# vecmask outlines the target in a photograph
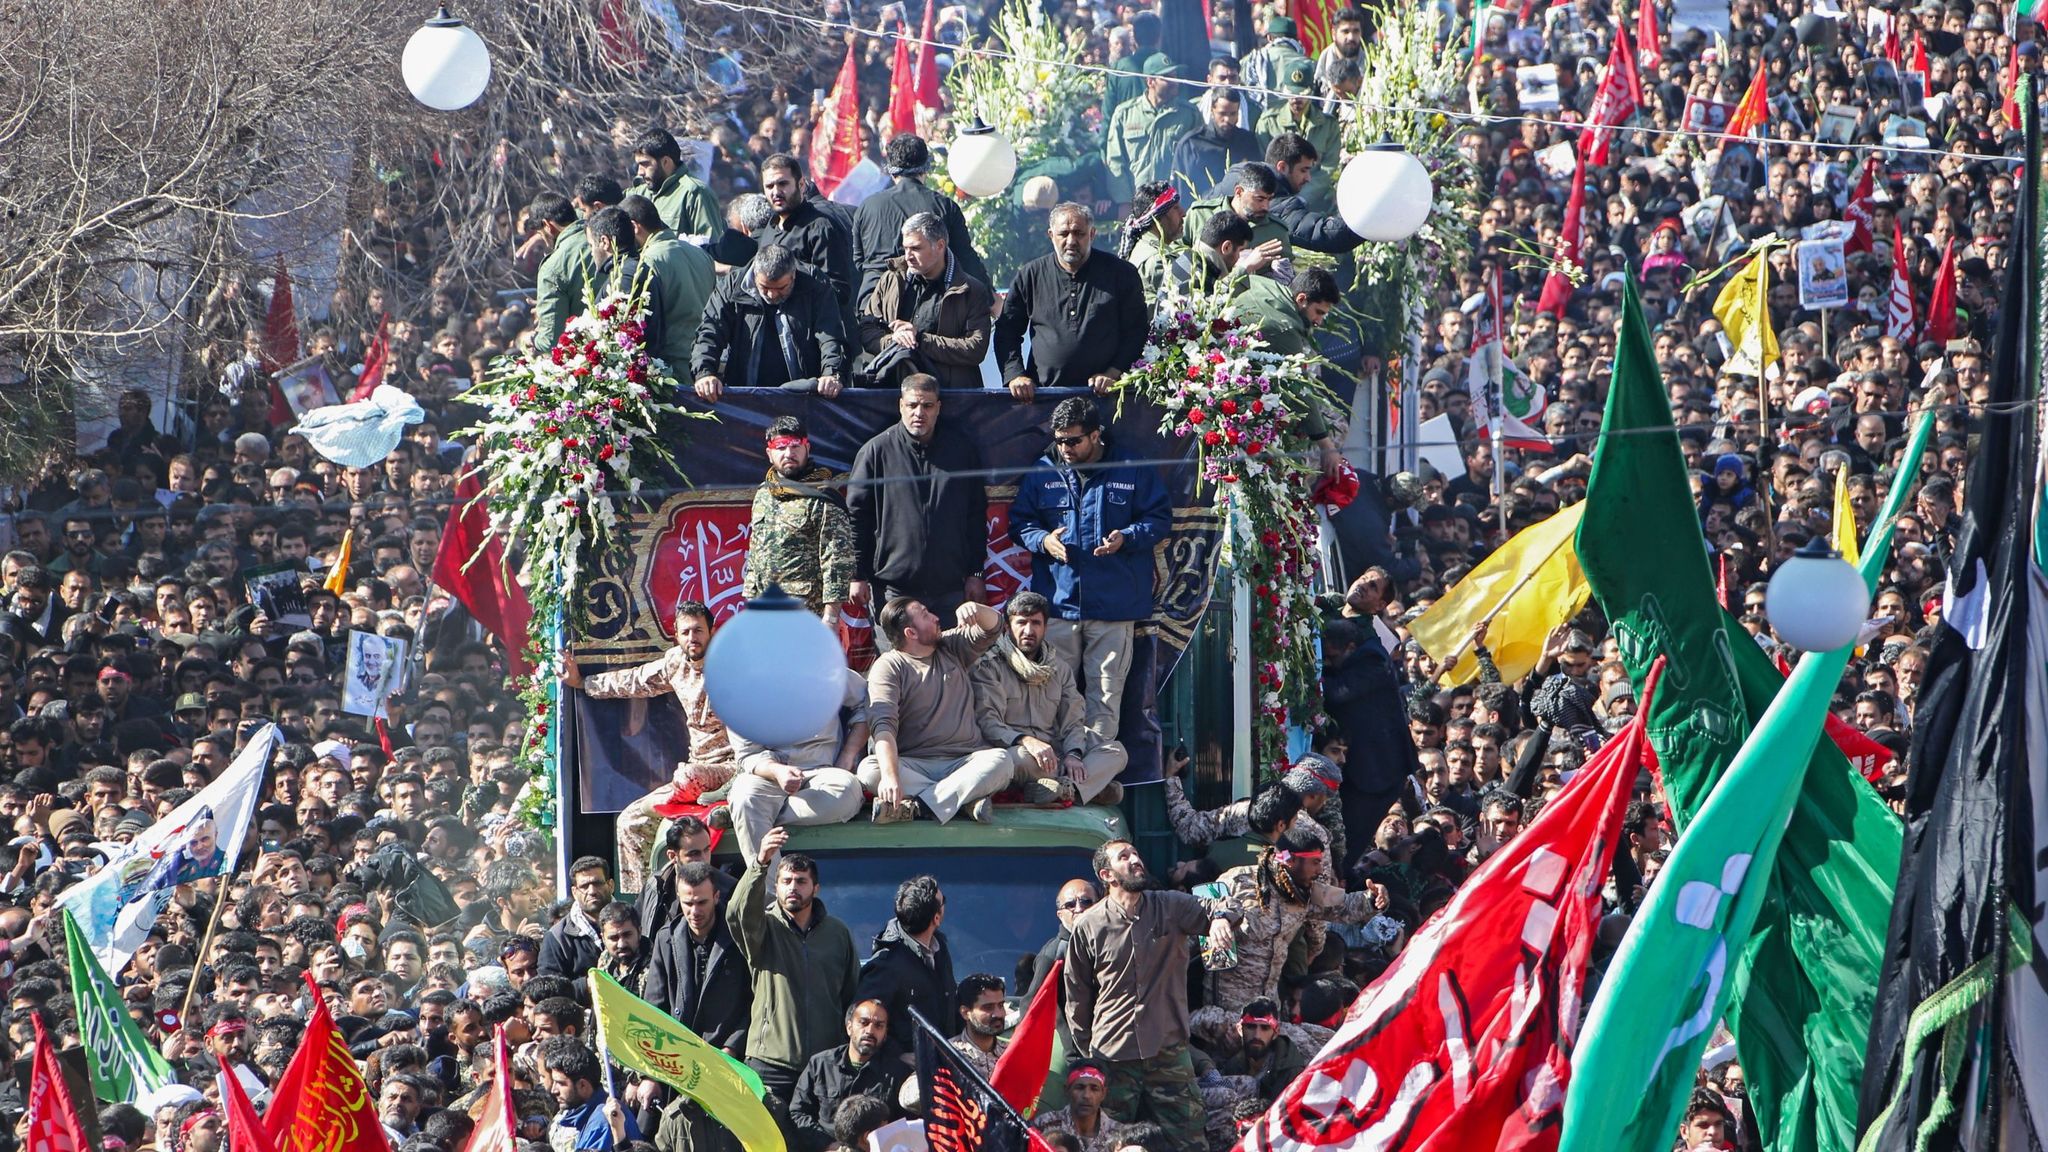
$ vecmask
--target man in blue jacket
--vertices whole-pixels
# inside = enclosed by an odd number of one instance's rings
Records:
[[[1135,624],[1152,613],[1154,550],[1168,536],[1172,521],[1171,501],[1155,470],[1111,452],[1105,441],[1100,412],[1092,398],[1073,397],[1060,402],[1052,417],[1053,449],[1021,481],[1009,514],[1009,530],[1014,540],[1033,555],[1031,588],[1054,606],[1046,641],[1078,675],[1089,727],[1101,741],[1118,739],[1121,698],[1131,659]]]

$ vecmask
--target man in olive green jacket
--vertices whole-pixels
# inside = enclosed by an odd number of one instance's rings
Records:
[[[528,209],[529,216],[538,220],[542,228],[555,231],[553,248],[537,273],[533,344],[537,351],[552,347],[570,320],[582,313],[593,283],[594,261],[584,221],[604,207],[616,205],[623,195],[616,181],[604,176],[588,175],[579,180],[573,198],[567,201],[551,194],[539,195]]]
[[[658,280],[663,310],[662,345],[651,351],[668,365],[671,375],[680,380],[688,373],[695,335],[716,282],[712,257],[699,246],[679,240],[674,232],[665,226],[652,200],[638,194],[628,194],[619,207],[633,224],[641,246],[640,263]]]
[[[778,1118],[786,1115],[788,1099],[809,1056],[845,1042],[844,1014],[858,981],[858,960],[851,935],[844,923],[828,915],[817,895],[819,887],[816,863],[800,855],[778,860],[788,830],[778,827],[763,835],[756,862],[745,871],[728,900],[726,913],[733,935],[753,974],[753,1008],[747,1043],[747,1060],[778,1105]]]
[[[1145,63],[1145,94],[1121,104],[1110,116],[1105,151],[1110,180],[1109,198],[1118,205],[1130,204],[1137,185],[1169,178],[1168,164],[1174,143],[1201,126],[1198,116],[1175,93],[1178,69],[1167,56],[1156,54]]]
[[[715,193],[684,166],[679,144],[671,134],[662,128],[650,128],[635,140],[633,147],[637,182],[630,191],[652,200],[665,226],[690,242],[700,243],[724,233],[724,220]]]

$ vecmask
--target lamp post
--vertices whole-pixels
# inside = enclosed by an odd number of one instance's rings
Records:
[[[491,77],[490,53],[482,38],[444,5],[410,37],[401,57],[401,72],[408,90],[421,104],[438,111],[454,111],[470,106],[481,96]]]
[[[728,728],[741,737],[767,747],[783,747],[815,737],[828,726],[840,708],[845,688],[845,655],[835,634],[800,601],[772,584],[717,630],[705,657],[705,686],[713,711]]]
[[[1854,644],[1868,616],[1869,592],[1860,573],[1829,546],[1825,538],[1815,537],[1793,554],[1773,575],[1767,589],[1765,607],[1769,622],[1780,639],[1798,650],[1809,652],[1828,652]]]
[[[1336,188],[1339,215],[1354,233],[1371,242],[1400,243],[1415,235],[1427,219],[1434,200],[1433,181],[1420,161],[1397,144],[1383,142],[1372,146],[1351,159],[1343,169]]]
[[[1003,135],[977,117],[973,124],[959,132],[949,149],[948,172],[955,186],[968,195],[978,199],[999,195],[1009,187],[1016,173],[1017,157],[1013,147]]]

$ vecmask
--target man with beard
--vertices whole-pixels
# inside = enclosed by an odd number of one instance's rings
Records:
[[[986,486],[982,477],[983,458],[970,429],[940,428],[943,401],[938,380],[920,373],[906,378],[899,387],[899,421],[867,441],[856,454],[847,496],[854,529],[856,579],[849,588],[852,599],[877,613],[898,597],[916,598],[942,618],[950,617],[964,601],[985,601],[984,569],[987,551]],[[894,641],[879,627],[875,639],[886,650]]]
[[[768,234],[758,239],[788,248],[813,274],[828,283],[843,320],[842,332],[855,332],[854,293],[860,279],[855,264],[851,232],[803,195],[803,168],[795,158],[778,153],[761,162],[761,189],[776,217]]]
[[[1011,749],[989,747],[975,719],[975,696],[970,669],[997,639],[1002,620],[994,609],[975,603],[961,604],[955,613],[956,627],[942,630],[940,619],[920,600],[901,596],[889,601],[877,616],[878,630],[891,645],[867,672],[874,751],[859,764],[860,781],[875,795],[872,818],[876,824],[903,822],[926,814],[944,824],[963,812],[975,822],[988,823],[993,819],[992,796],[1007,787],[1012,775]]]
[[[1371,624],[1377,620],[1375,594],[1363,598],[1369,619],[1335,619],[1324,627],[1326,713],[1343,733],[1347,751],[1339,790],[1348,856],[1339,874],[1346,874],[1359,857],[1373,849],[1373,837],[1389,809],[1401,801],[1419,765],[1394,665]],[[1376,568],[1361,577],[1354,590],[1368,580],[1385,580],[1385,574]]]
[[[889,1011],[879,1000],[862,1000],[845,1012],[846,1043],[818,1053],[808,1061],[793,1091],[789,1114],[797,1136],[794,1147],[801,1152],[823,1152],[833,1145],[833,1121],[842,1102],[856,1095],[868,1095],[885,1103],[893,1120],[901,1113],[896,1103],[899,1087],[910,1069],[887,1044]]]
[[[618,815],[616,830],[618,870],[621,887],[636,893],[644,888],[650,849],[661,819],[654,809],[674,798],[693,799],[703,792],[721,787],[733,777],[737,763],[726,727],[711,708],[705,686],[702,663],[714,629],[709,609],[701,601],[685,600],[676,607],[674,635],[677,643],[659,658],[636,667],[594,675],[585,680],[573,658],[564,657],[563,685],[581,690],[594,699],[649,697],[672,691],[682,705],[689,734],[690,759],[677,764],[672,785],[664,785],[631,804]]]
[[[986,973],[972,973],[958,984],[954,997],[961,1025],[961,1031],[948,1041],[965,1062],[986,1080],[990,1078],[998,1061],[1008,1046],[1002,1036],[1006,1021],[1005,983],[1000,977]]]
[[[1279,175],[1265,163],[1256,161],[1239,165],[1228,172],[1226,182],[1235,181],[1226,188],[1193,203],[1188,211],[1187,229],[1198,236],[1204,224],[1214,215],[1227,211],[1244,220],[1252,229],[1251,249],[1261,249],[1272,260],[1292,257],[1291,238],[1285,226],[1270,216],[1271,203],[1283,190]],[[1274,274],[1284,276],[1289,272],[1284,269]]]
[[[1122,785],[1115,780],[1128,758],[1120,742],[1100,738],[1086,723],[1087,713],[1070,664],[1046,642],[1051,605],[1037,592],[1019,592],[1005,605],[1006,629],[994,648],[974,664],[972,674],[980,732],[989,745],[1010,750],[1014,783],[1037,803],[1054,806],[1082,803],[1116,804],[1122,800]]]
[[[1218,1067],[1225,1076],[1243,1076],[1254,1080],[1254,1090],[1262,1101],[1269,1103],[1306,1068],[1308,1056],[1290,1037],[1281,1033],[1278,1007],[1273,999],[1260,996],[1245,1006],[1238,1022],[1239,1052]]]
[[[1151,1120],[1169,1133],[1176,1148],[1199,1148],[1205,1144],[1204,1113],[1188,1042],[1187,966],[1189,937],[1206,933],[1213,949],[1233,948],[1240,913],[1225,900],[1209,900],[1181,892],[1156,890],[1136,847],[1128,841],[1112,840],[1097,850],[1092,863],[1110,895],[1075,920],[1064,975],[1067,1019],[1076,1054],[1101,1061],[1108,1081],[1105,1109],[1122,1121]]]
[[[735,1059],[743,1057],[751,1009],[751,975],[719,907],[720,901],[709,863],[695,862],[683,865],[676,874],[680,910],[654,942],[646,983],[647,1001]],[[668,1106],[658,1130],[665,1148],[695,1152],[737,1149],[736,1141],[696,1103],[683,1096]],[[652,1089],[637,1090],[651,1099]]]
[[[1093,213],[1084,205],[1067,201],[1054,206],[1047,219],[1052,252],[1024,265],[1014,279],[994,331],[995,357],[1011,394],[1019,400],[1030,400],[1039,388],[1087,387],[1102,396],[1142,354],[1150,328],[1144,285],[1136,268],[1119,257],[1093,249],[1095,230]]]
[[[772,422],[765,434],[770,468],[753,501],[742,594],[749,599],[760,596],[771,583],[799,600],[831,626],[837,626],[856,566],[852,521],[840,495],[828,487],[834,478],[831,469],[811,463],[811,445],[805,423],[798,417],[785,415]]]
[[[1066,1108],[1038,1113],[1032,1120],[1032,1126],[1043,1133],[1065,1132],[1074,1136],[1083,1152],[1110,1152],[1123,1146],[1119,1134],[1125,1127],[1103,1111],[1107,1080],[1104,1066],[1099,1061],[1081,1059],[1069,1061],[1066,1066]]]
[[[729,897],[726,914],[729,927],[752,973],[752,1020],[747,1034],[746,1061],[762,1079],[772,1111],[785,1111],[807,1056],[833,1046],[858,980],[858,963],[849,929],[829,914],[818,895],[820,878],[817,862],[802,854],[779,855],[788,833],[781,827],[765,833],[756,856]],[[886,1018],[878,1033],[886,1035]]]
[[[640,994],[649,959],[637,907],[622,901],[616,901],[605,906],[597,918],[598,932],[603,945],[598,965],[605,973],[636,994]]]
[[[576,859],[569,867],[572,903],[568,913],[548,929],[541,942],[538,970],[542,975],[558,975],[579,983],[599,960],[602,948],[596,917],[612,900],[614,890],[606,863],[600,857],[586,856]]]

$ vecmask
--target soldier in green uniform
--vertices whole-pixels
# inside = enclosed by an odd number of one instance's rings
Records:
[[[1227,195],[1197,201],[1188,211],[1187,229],[1198,235],[1209,218],[1223,211],[1233,212],[1252,227],[1252,247],[1265,249],[1270,259],[1292,258],[1292,246],[1289,229],[1269,215],[1272,200],[1284,190],[1279,175],[1263,162],[1239,165],[1228,175],[1235,178],[1235,186]]]
[[[594,263],[584,221],[600,209],[617,204],[623,195],[616,181],[604,176],[588,175],[579,180],[572,201],[543,193],[528,208],[529,216],[552,234],[553,248],[537,273],[533,344],[538,351],[552,347],[570,320],[582,313],[593,283]]]
[[[1328,172],[1339,164],[1342,132],[1336,116],[1314,94],[1314,65],[1305,58],[1291,60],[1279,75],[1278,87],[1289,95],[1288,99],[1270,104],[1260,116],[1255,126],[1255,132],[1262,146],[1270,146],[1275,138],[1285,133],[1293,133],[1308,139],[1323,163],[1299,193],[1311,208],[1324,212],[1334,210],[1334,185]]]
[[[1336,280],[1326,269],[1314,268],[1299,272],[1287,287],[1267,277],[1251,276],[1236,298],[1237,315],[1245,324],[1258,329],[1269,350],[1282,355],[1317,352],[1312,330],[1321,325],[1342,297]],[[1301,415],[1297,431],[1316,444],[1319,451],[1319,467],[1325,476],[1334,474],[1342,458],[1323,413],[1313,407]]]
[[[649,350],[668,365],[671,374],[678,377],[687,372],[696,332],[715,284],[716,274],[712,256],[696,245],[681,241],[665,224],[652,200],[637,194],[627,194],[619,208],[633,224],[640,244],[640,263],[657,280],[663,312],[662,344]]]
[[[748,551],[743,578],[743,595],[753,599],[774,582],[830,625],[836,626],[855,570],[854,534],[850,514],[838,493],[827,487],[834,480],[830,468],[811,465],[808,430],[797,416],[780,416],[765,432],[770,468],[752,503]]]
[[[1145,63],[1145,94],[1116,108],[1108,125],[1105,153],[1110,178],[1109,199],[1118,206],[1131,203],[1137,185],[1169,178],[1168,162],[1174,143],[1201,125],[1193,110],[1173,96],[1179,72],[1170,59],[1157,53]]]
[[[638,181],[630,191],[653,201],[664,223],[681,237],[700,243],[724,233],[724,222],[716,196],[706,184],[684,168],[678,142],[667,130],[649,127],[633,144],[635,170]]]

